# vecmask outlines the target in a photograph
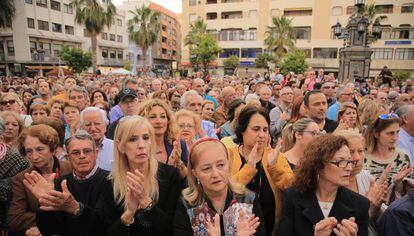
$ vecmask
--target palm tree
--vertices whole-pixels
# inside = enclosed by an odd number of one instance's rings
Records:
[[[205,24],[203,19],[198,19],[192,24],[190,24],[190,30],[186,36],[185,41],[185,45],[191,46],[196,45],[200,38],[204,36],[204,35],[208,33],[207,29],[207,25]]]
[[[264,42],[267,47],[269,51],[275,52],[276,59],[280,60],[286,53],[289,48],[291,50],[295,48],[295,42],[296,38],[294,29],[291,24],[292,20],[284,16],[280,17],[272,17],[272,26],[267,26],[268,30],[266,32],[267,37]]]
[[[129,39],[142,49],[144,69],[144,74],[145,72],[147,51],[157,40],[160,29],[160,20],[159,22],[160,14],[152,10],[148,7],[144,5],[141,6],[143,7],[137,8],[133,11],[129,11],[133,14],[133,18],[128,21],[128,27]]]
[[[112,0],[107,0],[104,5],[99,4],[97,0],[72,0],[70,4],[74,7],[76,12],[75,19],[76,23],[84,25],[91,38],[92,54],[92,64],[94,73],[96,72],[97,66],[97,36],[104,30],[105,26],[110,27],[113,20],[116,14],[116,8],[111,1]]]
[[[0,29],[2,28],[6,28],[11,26],[16,10],[13,0],[1,0],[0,3]]]

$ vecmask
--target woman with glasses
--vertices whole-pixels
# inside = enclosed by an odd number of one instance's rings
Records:
[[[0,104],[1,111],[10,111],[15,112],[20,115],[24,122],[25,127],[29,127],[32,122],[32,119],[30,115],[21,114],[24,109],[24,105],[20,98],[17,94],[13,93],[6,93],[1,95]]]
[[[264,229],[263,218],[260,205],[257,198],[254,193],[248,190],[243,186],[230,179],[230,162],[227,150],[223,143],[215,139],[209,138],[202,138],[195,142],[191,150],[188,167],[192,170],[188,174],[188,187],[182,191],[182,199],[178,204],[175,214],[174,221],[174,235],[244,235],[248,236],[257,235],[265,235]]]
[[[368,235],[368,218],[369,200],[345,187],[349,184],[349,179],[355,163],[350,153],[347,140],[342,137],[329,134],[318,137],[311,141],[305,150],[304,155],[296,172],[296,177],[292,187],[286,190],[283,195],[283,215],[277,235],[350,235],[354,236],[359,235]]]
[[[368,170],[377,180],[387,167],[389,165],[392,167],[387,177],[389,184],[393,183],[397,186],[401,185],[404,178],[412,172],[410,160],[409,156],[405,152],[405,151],[397,147],[398,137],[399,139],[400,119],[395,113],[379,115],[375,121],[368,127],[365,138],[367,152],[364,165],[364,169]]]
[[[339,124],[336,130],[352,130],[357,132],[361,132],[362,128],[357,111],[357,109],[356,105],[352,102],[344,102],[340,104],[338,112],[338,122]]]
[[[250,190],[256,193],[263,211],[265,222],[266,232],[269,236],[278,225],[282,208],[281,199],[281,191],[290,185],[294,175],[286,160],[283,155],[279,155],[280,145],[273,149],[270,146],[270,140],[269,129],[270,119],[266,111],[261,108],[250,106],[246,106],[240,114],[235,132],[237,137],[236,141],[239,145],[234,148],[230,149],[231,163],[231,174],[235,180],[244,185]]]
[[[284,155],[293,171],[295,170],[300,161],[303,157],[304,153],[303,154],[304,150],[310,142],[316,137],[320,135],[320,130],[318,124],[311,119],[307,118],[302,118],[294,123],[290,123],[286,125],[282,132],[282,151],[285,151]]]
[[[201,123],[201,117],[193,112],[186,110],[181,110],[175,113],[175,119],[177,123],[179,131],[179,135],[180,135],[182,139],[184,139],[187,145],[187,149],[199,138],[206,136],[205,132],[202,130]]]
[[[181,139],[178,134],[177,126],[174,117],[166,103],[158,99],[149,99],[138,108],[137,114],[146,118],[150,123],[154,129],[156,141],[156,159],[162,163],[172,165],[178,169],[182,178],[186,177],[187,171],[186,165],[188,153],[185,141]]]
[[[58,160],[54,153],[59,144],[59,137],[57,132],[52,127],[42,124],[40,125],[35,125],[25,128],[19,138],[19,150],[21,154],[26,156],[31,161],[32,166],[16,175],[13,180],[13,197],[10,206],[8,216],[8,222],[11,232],[24,235],[30,233],[37,232],[36,221],[36,211],[39,205],[38,201],[28,188],[25,187],[24,179],[25,175],[30,173],[34,170],[41,174],[44,179],[55,180],[61,176],[71,173],[71,168],[68,162]]]
[[[112,182],[112,187],[103,193],[102,202],[98,205],[104,219],[102,227],[106,227],[107,235],[171,235],[172,227],[172,221],[178,199],[181,191],[180,184],[180,178],[176,169],[168,165],[158,162],[155,155],[157,149],[154,129],[150,123],[143,117],[134,115],[122,118],[116,128],[114,138],[114,162],[113,169],[109,177]]]

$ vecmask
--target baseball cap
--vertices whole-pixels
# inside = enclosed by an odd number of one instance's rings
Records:
[[[127,97],[137,98],[136,92],[134,90],[127,88],[125,88],[119,92],[117,96],[118,96],[118,101],[122,101],[123,100]]]

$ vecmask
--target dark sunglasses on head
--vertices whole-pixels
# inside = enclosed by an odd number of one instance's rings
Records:
[[[5,106],[9,104],[12,105],[16,103],[16,100],[10,100],[6,101],[1,101],[0,105],[1,104],[3,106]]]

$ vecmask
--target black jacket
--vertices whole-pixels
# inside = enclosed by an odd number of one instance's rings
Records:
[[[283,208],[282,217],[277,235],[284,235],[297,236],[302,235],[306,236],[310,235],[314,235],[314,226],[320,221],[324,219],[324,217],[317,200],[314,190],[307,191],[302,194],[292,187],[284,191],[282,199],[283,199]],[[358,236],[368,236],[368,218],[369,200],[361,195],[350,190],[344,187],[338,187],[337,195],[328,217],[335,217],[340,222],[344,219],[348,219],[351,217],[355,217],[356,223],[358,226]]]

